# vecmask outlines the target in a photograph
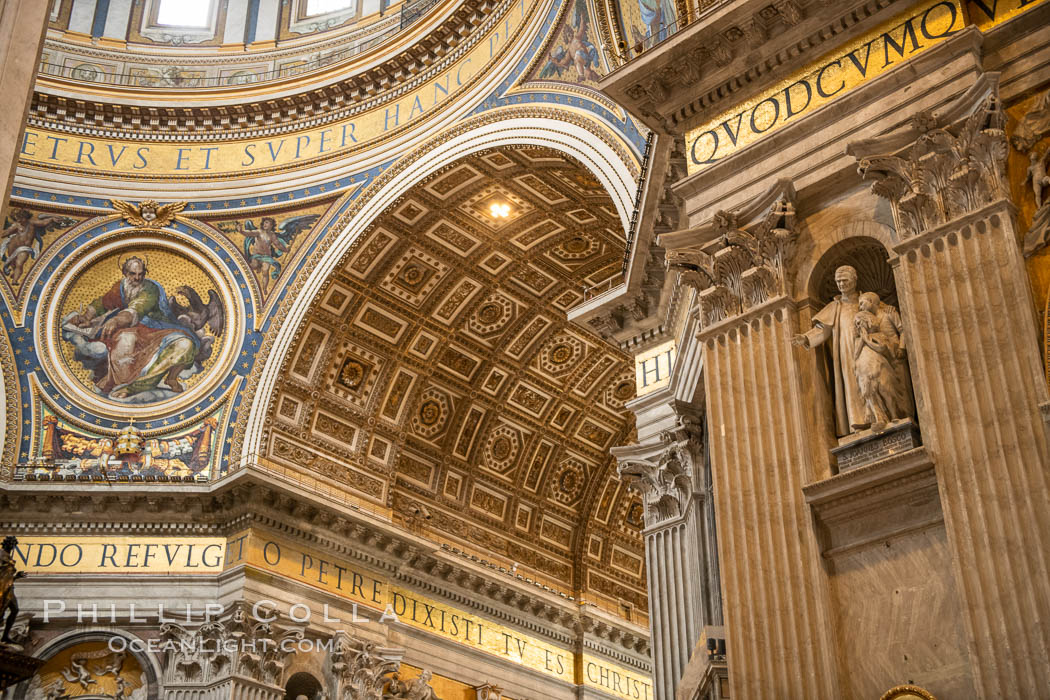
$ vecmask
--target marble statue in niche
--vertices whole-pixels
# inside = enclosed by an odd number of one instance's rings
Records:
[[[864,424],[850,426],[854,429],[868,427],[879,433],[891,420],[911,416],[910,392],[906,379],[906,368],[901,366],[904,358],[904,350],[901,340],[901,322],[896,309],[881,302],[880,296],[873,292],[860,293],[858,300],[858,312],[854,318],[855,374],[866,412]]]
[[[876,294],[860,294],[857,288],[858,276],[855,267],[844,265],[835,270],[835,283],[840,293],[813,317],[814,327],[806,333],[794,336],[792,343],[810,350],[830,341],[836,433],[840,438],[869,428],[878,432],[889,422],[910,417],[913,413],[907,370],[900,336],[902,327],[898,310],[881,302]]]

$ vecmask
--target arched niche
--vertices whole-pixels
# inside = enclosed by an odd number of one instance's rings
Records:
[[[822,305],[838,294],[834,286],[834,272],[837,267],[848,263],[858,269],[858,287],[875,291],[887,288],[887,279],[893,280],[892,267],[889,263],[889,251],[893,244],[891,228],[874,220],[866,219],[844,218],[822,225],[819,234],[813,233],[814,245],[802,248],[798,253],[794,262],[796,271],[794,288],[799,297],[809,299],[814,305]],[[892,286],[892,292],[896,300],[896,287],[895,282]]]
[[[146,643],[138,637],[121,630],[98,630],[69,632],[54,639],[33,654],[46,661],[34,676],[15,687],[13,700],[43,700],[48,697],[104,698],[111,700],[119,695],[126,700],[157,700],[160,696],[160,670],[155,659],[146,650]],[[58,695],[48,695],[58,690],[61,685],[63,692]]]
[[[833,346],[843,329],[835,328],[833,339],[825,341],[818,349],[818,363],[824,378],[826,403],[835,419],[836,434],[841,448],[843,439],[866,435],[863,421],[859,426],[854,416],[865,413],[874,426],[896,425],[893,420],[874,420],[873,402],[885,400],[887,406],[880,411],[890,415],[910,412],[912,422],[915,418],[914,379],[911,375],[912,367],[907,358],[907,327],[906,310],[898,296],[895,276],[888,249],[890,229],[876,222],[860,220],[851,222],[834,230],[830,237],[834,242],[819,252],[813,251],[800,261],[798,281],[816,316],[840,295],[835,272],[843,266],[853,267],[857,274],[856,289],[859,294],[874,292],[882,303],[897,310],[886,317],[880,314],[893,329],[885,332],[898,338],[880,341],[883,347],[902,348],[903,352],[890,359],[889,379],[873,379],[878,363],[862,365],[860,360],[847,372],[835,357],[838,351]],[[857,398],[864,392],[865,381],[868,387],[883,387],[890,394],[871,394],[882,398]],[[848,423],[841,404],[845,402],[854,407]],[[860,334],[851,321],[845,332]],[[850,395],[846,382],[853,383],[853,399],[847,399]],[[864,357],[862,347],[857,344],[858,358]],[[858,400],[867,405],[864,411],[855,404]],[[872,427],[880,435],[884,427]],[[838,454],[841,469],[843,455]],[[882,332],[868,328],[869,332]]]
[[[846,265],[853,267],[858,273],[858,290],[876,292],[884,303],[899,308],[895,280],[892,268],[889,263],[889,253],[880,241],[868,236],[858,236],[842,240],[827,249],[814,266],[808,282],[808,297],[817,304],[823,305],[833,300],[839,292],[834,279],[836,270],[840,267]]]
[[[322,684],[313,674],[301,671],[291,675],[288,679],[285,685],[285,693],[284,700],[299,700],[304,697],[307,700],[320,700],[323,693],[323,688]]]

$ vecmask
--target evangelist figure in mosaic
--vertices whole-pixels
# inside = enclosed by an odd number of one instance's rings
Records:
[[[176,293],[188,300],[185,306],[174,296],[167,296],[161,284],[148,278],[146,262],[138,257],[130,257],[121,264],[121,276],[106,293],[62,319],[63,338],[75,345],[75,358],[93,372],[93,380],[99,393],[110,398],[137,404],[166,399],[185,390],[181,381],[201,371],[202,365],[211,355],[214,342],[224,331],[225,313],[215,290],[209,290],[209,301],[205,304],[194,289],[185,285],[178,287]]]
[[[851,266],[840,266],[835,273],[835,281],[840,293],[813,317],[814,327],[806,333],[795,336],[792,343],[810,349],[829,342],[833,375],[836,434],[841,437],[871,427],[881,430],[885,423],[910,416],[912,412],[907,372],[900,337],[902,326],[897,310],[879,301],[877,295],[871,295],[862,302],[857,286],[857,271]]]

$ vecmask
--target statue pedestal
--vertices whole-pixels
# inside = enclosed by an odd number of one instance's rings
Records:
[[[13,647],[0,644],[0,690],[5,689],[32,676],[39,667],[43,665],[44,660],[22,654]]]
[[[837,461],[839,474],[915,448],[920,444],[918,427],[912,419],[906,419],[891,422],[881,431],[877,433],[869,429],[839,439],[839,445],[831,450]]]

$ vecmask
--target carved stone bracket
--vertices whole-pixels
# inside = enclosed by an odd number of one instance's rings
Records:
[[[998,73],[988,73],[980,77],[973,87],[939,114],[920,113],[906,126],[895,132],[849,145],[847,152],[857,158],[859,172],[864,179],[873,181],[872,192],[891,203],[898,239],[904,240],[921,234],[1009,195],[1005,169],[1007,142],[1004,128],[1005,116],[998,94]]]
[[[793,255],[797,233],[795,229],[795,190],[789,181],[781,180],[767,193],[742,209],[734,212],[718,211],[711,223],[694,230],[673,234],[660,242],[667,247],[666,262],[668,269],[678,271],[681,282],[695,288],[698,293],[701,328],[727,320],[769,300],[789,293],[787,272]]]

